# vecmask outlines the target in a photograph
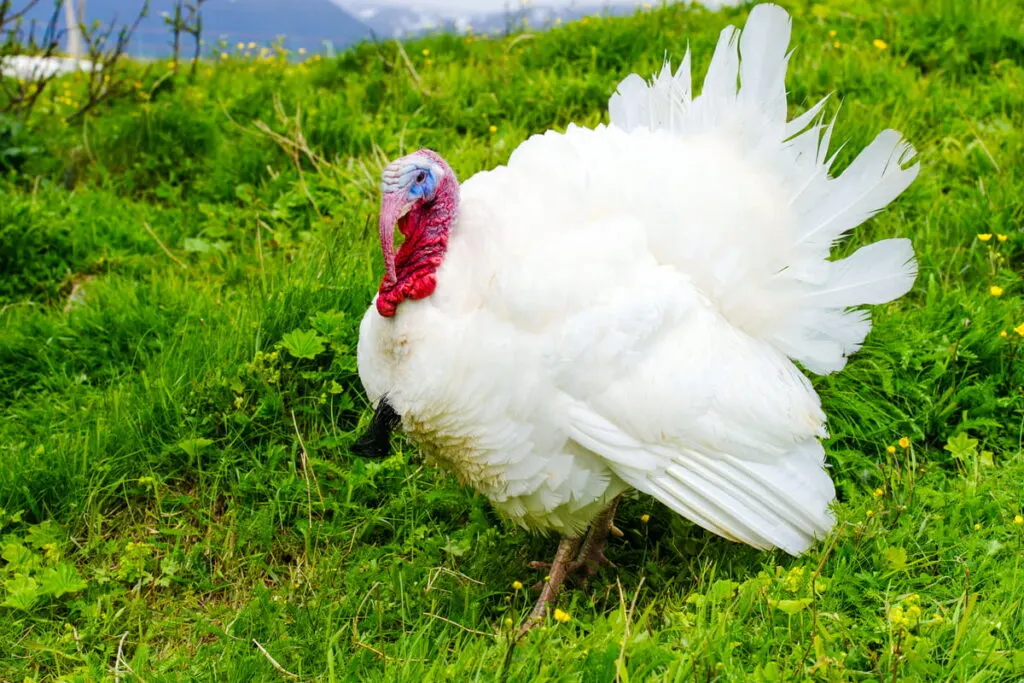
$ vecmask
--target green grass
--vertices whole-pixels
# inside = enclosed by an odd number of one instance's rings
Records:
[[[378,172],[385,160],[424,145],[442,152],[462,178],[502,162],[529,133],[604,120],[607,97],[623,75],[654,72],[666,51],[678,60],[689,40],[701,79],[719,30],[747,14],[669,8],[633,18],[594,20],[498,41],[434,36],[404,47],[416,75],[391,42],[300,65],[232,58],[201,68],[198,83],[139,72],[136,94],[105,107],[79,128],[60,123],[66,100],[48,100],[29,126],[0,139],[24,151],[0,190],[0,680],[278,680],[269,657],[305,680],[498,680],[571,681],[709,680],[1008,681],[1024,678],[1024,526],[1013,521],[1024,512],[1024,337],[1013,329],[1024,322],[1024,11],[1012,2],[905,0],[886,10],[864,0],[834,0],[829,4],[789,3],[795,22],[789,85],[794,114],[831,91],[841,103],[835,141],[846,142],[839,168],[882,127],[902,130],[919,149],[923,172],[904,198],[860,230],[845,250],[883,236],[912,236],[922,272],[908,297],[875,311],[876,325],[864,349],[839,376],[816,379],[834,434],[827,444],[840,495],[837,530],[804,558],[754,551],[707,534],[645,497],[626,501],[609,555],[619,566],[559,599],[571,621],[541,627],[512,649],[509,624],[525,616],[533,596],[511,585],[541,579],[526,563],[553,554],[555,540],[517,532],[498,519],[483,499],[423,465],[416,450],[400,440],[393,458],[359,461],[347,449],[370,414],[354,369],[357,326],[381,272],[374,232]],[[72,286],[83,281],[84,303],[64,311]],[[57,85],[72,101],[82,87],[70,78]]]

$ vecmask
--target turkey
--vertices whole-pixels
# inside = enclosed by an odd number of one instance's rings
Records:
[[[390,163],[383,171],[379,234],[386,269],[378,293],[361,322],[357,370],[376,414],[359,447],[386,450],[390,429],[400,426],[431,462],[485,495],[502,515],[527,529],[554,532],[562,538],[536,606],[522,626],[524,631],[541,620],[569,574],[589,574],[606,561],[603,549],[620,495],[634,489],[653,497],[680,515],[725,539],[797,555],[830,533],[835,492],[820,439],[827,436],[821,402],[803,371],[824,374],[839,371],[862,344],[870,328],[870,315],[857,306],[890,302],[909,291],[917,275],[909,239],[878,240],[837,261],[828,257],[838,239],[888,205],[915,180],[914,150],[896,131],[882,131],[838,177],[830,177],[829,141],[833,125],[821,115],[824,100],[789,122],[785,86],[791,21],[779,6],[760,5],[751,10],[743,33],[731,26],[722,31],[699,96],[692,97],[689,50],[674,74],[668,65],[649,83],[634,74],[623,80],[609,102],[610,124],[534,135],[514,150],[507,164],[459,182],[448,163],[434,151],[423,149]],[[395,253],[393,232],[396,224],[405,239]]]

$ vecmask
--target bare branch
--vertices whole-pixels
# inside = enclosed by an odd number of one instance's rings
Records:
[[[82,26],[83,39],[88,47],[88,58],[92,65],[89,75],[89,79],[85,102],[74,112],[66,117],[66,121],[73,122],[103,102],[122,93],[127,78],[123,69],[118,68],[127,50],[128,44],[143,18],[148,15],[150,0],[146,0],[132,24],[122,26],[117,30],[116,39],[111,49],[106,49],[117,26],[117,19],[116,15],[106,27],[99,27],[95,25],[91,27]]]
[[[0,113],[15,113],[23,120],[27,119],[49,82],[57,75],[58,69],[46,68],[47,61],[52,58],[59,48],[63,32],[57,28],[61,9],[65,0],[56,0],[52,14],[46,24],[41,36],[37,39],[35,21],[30,22],[27,32],[24,26],[24,15],[37,4],[39,0],[28,0],[20,11],[11,12],[11,0],[3,0],[0,4],[0,32],[3,42],[0,46],[0,63],[3,67],[3,76],[0,80],[0,90],[4,96],[0,108]],[[27,65],[31,69],[25,78],[23,70]]]

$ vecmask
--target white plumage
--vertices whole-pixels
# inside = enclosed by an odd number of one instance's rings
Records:
[[[362,321],[358,354],[360,377],[373,404],[386,395],[408,433],[432,460],[487,496],[501,512],[524,526],[578,535],[614,497],[632,486],[714,533],[755,546],[800,553],[831,529],[834,487],[824,465],[825,418],[817,395],[794,361],[817,374],[838,371],[861,345],[871,325],[867,313],[850,307],[888,302],[908,292],[917,274],[909,239],[891,239],[869,244],[842,261],[828,260],[833,243],[894,200],[913,181],[919,167],[905,165],[914,150],[893,131],[882,132],[840,177],[830,178],[827,151],[832,124],[821,121],[822,102],[794,121],[786,121],[785,73],[791,20],[781,8],[766,4],[752,9],[745,30],[723,30],[699,97],[692,97],[688,53],[674,75],[667,66],[651,84],[631,74],[609,101],[611,124],[535,135],[515,150],[506,166],[474,175],[461,185],[461,201],[432,296],[403,302],[391,318],[371,307]]]

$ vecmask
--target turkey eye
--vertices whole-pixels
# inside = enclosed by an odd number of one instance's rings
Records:
[[[426,172],[421,170],[417,174],[415,177],[415,183],[419,184],[424,182],[426,178]]]

